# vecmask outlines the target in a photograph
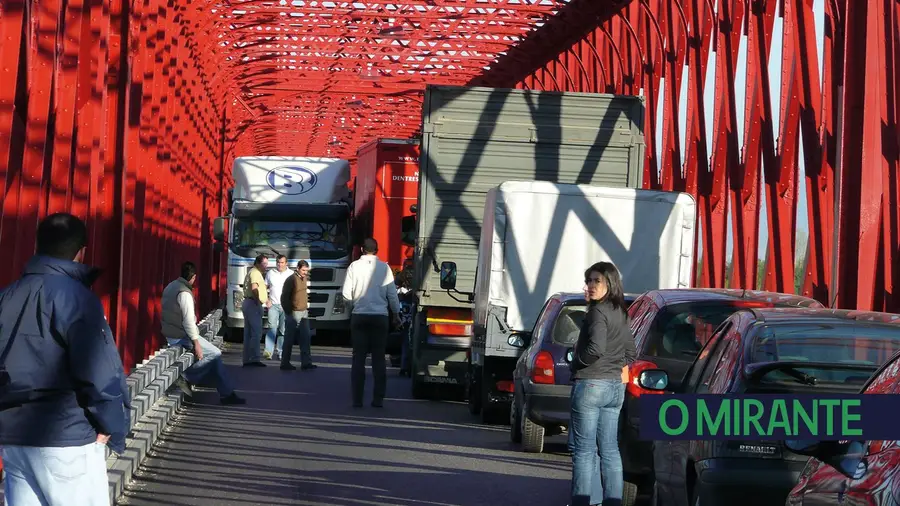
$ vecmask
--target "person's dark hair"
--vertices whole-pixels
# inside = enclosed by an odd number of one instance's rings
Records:
[[[303,267],[309,267],[309,263],[305,260],[299,260],[297,263],[297,269],[299,269]]]
[[[73,260],[81,249],[85,247],[87,240],[87,229],[85,223],[76,216],[66,213],[55,213],[44,218],[38,226],[36,240],[36,250],[37,254],[65,260]]]
[[[181,269],[181,277],[188,281],[195,275],[196,275],[197,271],[196,267],[194,263],[189,261],[187,261],[182,264]]]
[[[256,257],[255,256],[254,265],[258,267],[262,265],[263,261],[264,260],[268,258],[268,256],[264,254],[261,254]]]
[[[363,241],[362,248],[363,252],[367,254],[374,254],[378,252],[378,245],[376,239],[369,237],[371,238],[367,238]]]
[[[286,256],[282,254],[278,254],[276,257],[276,261],[279,261],[283,259],[286,261],[287,261],[287,257]]]
[[[592,273],[596,273],[602,276],[607,286],[607,293],[602,300],[608,302],[621,311],[626,312],[626,306],[624,298],[624,291],[619,271],[611,262],[599,262],[594,264],[586,270],[584,274],[586,279],[590,278]]]

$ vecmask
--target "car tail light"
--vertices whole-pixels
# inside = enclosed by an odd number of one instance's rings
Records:
[[[539,352],[535,358],[532,376],[532,381],[535,383],[546,384],[555,384],[554,361],[552,354],[546,351]]]
[[[503,380],[496,383],[497,390],[501,392],[513,393],[514,389],[514,385],[512,381]]]
[[[633,396],[638,397],[643,394],[662,394],[662,391],[645,389],[640,386],[638,380],[642,371],[659,368],[654,362],[639,360],[632,363],[629,368],[629,379],[626,388],[627,392]]]

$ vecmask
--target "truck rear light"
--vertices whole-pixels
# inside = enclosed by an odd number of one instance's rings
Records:
[[[496,384],[497,390],[502,392],[513,393],[514,391],[514,385],[512,381],[503,380],[505,381],[498,381]]]
[[[643,394],[662,394],[664,391],[654,390],[648,390],[640,387],[638,380],[642,371],[654,369],[658,369],[658,366],[654,363],[649,361],[640,360],[633,362],[629,368],[629,376],[628,383],[626,387],[627,392],[633,396],[638,397]]]
[[[554,370],[555,366],[552,354],[546,351],[542,351],[537,354],[534,361],[534,365],[532,373],[532,380],[534,383],[545,384],[555,384],[555,375]]]
[[[468,337],[472,336],[472,324],[461,324],[439,323],[437,324],[429,324],[428,329],[430,334],[435,335],[453,337]]]

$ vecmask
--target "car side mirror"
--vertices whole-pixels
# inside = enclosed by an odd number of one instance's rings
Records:
[[[507,343],[511,346],[518,348],[523,348],[529,344],[531,335],[528,333],[514,333],[509,336]]]
[[[213,236],[214,240],[223,242],[226,241],[227,217],[216,217],[213,222]]]
[[[650,369],[641,372],[638,378],[638,382],[639,386],[645,389],[659,391],[665,390],[669,383],[667,372],[659,369]]]
[[[456,286],[457,276],[457,267],[455,262],[442,262],[440,269],[440,285],[441,289],[450,290],[454,290]]]

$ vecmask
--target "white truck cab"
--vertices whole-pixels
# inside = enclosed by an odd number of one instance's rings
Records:
[[[352,254],[350,231],[351,203],[348,185],[350,178],[349,161],[340,159],[299,157],[262,156],[236,158],[233,167],[234,187],[229,215],[214,220],[214,238],[228,248],[226,319],[231,341],[242,341],[244,322],[241,306],[243,299],[243,282],[256,257],[262,253],[269,258],[268,268],[275,268],[277,254],[286,255],[289,269],[294,269],[300,259],[310,263],[309,317],[312,329],[349,329],[349,318],[340,292]]]

